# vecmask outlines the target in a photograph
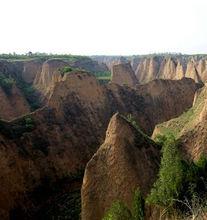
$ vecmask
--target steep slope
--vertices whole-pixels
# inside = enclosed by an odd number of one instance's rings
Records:
[[[85,70],[93,73],[100,72],[108,71],[108,68],[106,64],[102,62],[100,62],[100,63],[95,60],[91,59],[88,57],[84,57],[84,58],[77,60],[73,62],[69,62],[70,66],[75,67],[73,68],[77,68],[84,69]]]
[[[34,84],[37,90],[41,93],[43,97],[48,97],[50,92],[52,89],[55,83],[56,82],[60,81],[62,77],[60,71],[60,69],[66,67],[64,66],[68,66],[68,63],[62,60],[58,59],[52,59],[45,61],[43,64],[41,72],[38,73],[34,81]]]
[[[128,59],[122,56],[92,56],[91,58],[96,61],[100,64],[105,64],[109,70],[112,70],[112,66],[117,64],[126,63],[128,62]]]
[[[113,65],[112,68],[112,82],[121,85],[127,85],[131,87],[134,87],[138,82],[135,75],[134,71],[132,69],[131,65],[128,63],[123,63],[125,64],[121,64]]]
[[[145,196],[148,193],[156,177],[159,165],[159,149],[154,142],[147,138],[121,116],[119,114],[115,114],[110,121],[106,134],[106,138],[104,143],[88,163],[86,167],[82,188],[82,220],[101,220],[105,212],[111,205],[113,201],[117,200],[124,201],[130,208],[132,200],[133,193],[138,187]]]
[[[94,76],[84,71],[73,71],[63,75],[61,81],[57,81],[52,88],[47,104],[43,108],[39,109],[34,112],[9,122],[0,121],[0,167],[2,167],[0,174],[0,211],[1,219],[7,219],[12,216],[13,219],[32,219],[36,212],[43,212],[41,208],[48,202],[50,195],[57,193],[55,186],[59,186],[62,183],[67,183],[67,188],[63,187],[58,190],[64,190],[64,193],[70,192],[77,178],[81,179],[83,170],[85,166],[100,145],[104,141],[106,128],[111,117],[114,113],[119,112],[126,116],[129,114],[133,115],[139,126],[150,135],[156,123],[167,120],[169,117],[173,117],[181,111],[186,109],[193,102],[183,102],[183,96],[190,96],[196,88],[195,83],[190,79],[179,81],[161,82],[158,80],[146,85],[149,89],[144,89],[144,85],[137,89],[133,89],[129,87],[121,86],[112,83],[108,85],[100,85]],[[169,103],[174,103],[171,105],[183,106],[183,109],[173,107],[169,115],[161,115],[158,109],[170,105]],[[166,82],[166,87],[172,87],[165,93],[162,87]],[[157,85],[160,89],[150,89],[151,83]],[[179,89],[187,87],[184,91]]]
[[[206,86],[200,90],[196,93],[194,101],[193,107],[187,111],[177,118],[171,120],[159,125],[157,125],[153,133],[153,137],[155,137],[159,134],[165,134],[169,132],[173,133],[176,137],[180,139],[185,157],[197,160],[203,153],[205,154],[207,153],[206,144],[206,137],[207,132],[206,127],[207,112],[206,108],[207,100],[207,90]]]
[[[17,85],[12,85],[12,88],[11,88],[9,93],[4,91],[4,89],[0,87],[0,97],[1,103],[0,114],[0,118],[6,120],[11,120],[22,115],[26,114],[30,112],[30,107],[27,101],[24,96],[21,92],[16,86]]]
[[[23,70],[21,72],[21,76],[23,80],[27,83],[32,84],[34,80],[35,79],[37,74],[41,72],[43,61],[39,60],[35,60],[35,59],[33,60],[25,61],[21,62],[23,63]]]
[[[175,80],[180,79],[184,77],[192,78],[196,82],[201,82],[205,83],[207,76],[207,55],[192,55],[170,54],[153,54],[151,55],[142,55],[123,57],[121,58],[126,62],[130,62],[133,70],[136,74],[139,83],[146,83],[155,79],[170,79]],[[114,64],[119,64],[121,57],[119,56],[96,56],[91,58],[101,63],[104,63],[109,66],[110,70]]]
[[[207,67],[206,62],[206,57],[202,58],[195,57],[191,56],[187,56],[183,55],[184,56],[168,55],[169,56],[155,55],[157,56],[143,57],[137,66],[136,75],[140,83],[145,83],[150,81],[151,80],[159,78],[160,79],[171,79],[175,80],[180,79],[183,77],[191,78],[195,80],[195,82],[205,82],[206,78],[206,71]]]

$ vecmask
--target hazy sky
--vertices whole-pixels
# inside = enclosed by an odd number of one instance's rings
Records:
[[[36,52],[83,54],[84,55],[100,54],[113,55],[125,55],[142,54],[158,52],[206,53],[207,53],[207,0],[0,0],[0,53],[6,53],[11,52],[24,53],[29,51]]]

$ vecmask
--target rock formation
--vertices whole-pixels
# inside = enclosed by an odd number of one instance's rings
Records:
[[[121,85],[127,85],[131,87],[134,87],[138,82],[135,75],[134,71],[132,69],[131,65],[128,63],[123,63],[125,64],[121,64],[113,65],[112,68],[112,82]]]
[[[191,78],[195,80],[195,82],[201,82],[205,83],[207,76],[207,58],[205,55],[195,56],[191,55],[169,54],[163,54],[159,55],[142,55],[125,57],[126,60],[131,63],[131,65],[138,79],[139,83],[146,83],[155,79],[171,79],[176,80],[185,77]],[[103,57],[105,56],[100,56],[96,57],[91,57],[101,63],[105,63],[111,67],[114,63],[117,63],[120,58],[119,56]]]
[[[129,114],[133,115],[136,121],[141,128],[150,135],[156,123],[159,123],[176,116],[187,108],[191,106],[193,99],[189,98],[196,89],[195,83],[190,79],[186,79],[179,81],[162,81],[158,80],[145,85],[138,86],[136,89],[115,84],[104,85],[100,85],[94,76],[85,71],[73,71],[65,75],[51,87],[50,94],[46,105],[36,111],[8,122],[0,121],[0,166],[3,170],[0,174],[0,215],[7,219],[12,215],[14,220],[23,217],[27,218],[42,207],[48,198],[47,194],[54,184],[59,184],[62,180],[67,180],[68,188],[63,190],[68,190],[75,179],[79,175],[79,171],[84,169],[86,164],[91,158],[105,138],[105,133],[109,120],[114,113],[119,112],[126,116]],[[164,114],[163,108],[169,105],[170,113]],[[183,99],[184,96],[188,97],[186,103]],[[49,79],[53,76],[45,74]],[[46,70],[51,68],[46,64]],[[143,193],[148,190],[143,188]],[[150,89],[154,87],[158,89]]]
[[[85,69],[84,70],[94,73],[99,72],[109,71],[107,70],[109,70],[106,64],[102,62],[100,62],[100,63],[88,57],[83,57],[73,62],[69,62],[69,65],[75,68]]]
[[[37,60],[33,59],[35,60],[24,61],[22,62],[23,64],[23,70],[21,72],[21,76],[23,80],[27,83],[32,84],[35,79],[37,74],[41,72],[43,62],[41,60]]]
[[[58,59],[50,59],[52,60],[48,60],[43,63],[41,72],[38,73],[35,78],[34,83],[35,86],[38,91],[41,92],[43,97],[48,97],[50,93],[56,82],[60,81],[62,79],[62,75],[61,74],[60,69],[66,67],[64,66],[68,66],[68,63],[62,60]]]
[[[30,112],[30,107],[27,101],[22,93],[16,86],[17,85],[13,85],[9,94],[7,93],[0,87],[0,98],[1,102],[0,115],[0,119],[9,120],[11,120],[17,117],[21,116]]]
[[[106,134],[106,138],[104,143],[88,163],[86,167],[82,188],[82,220],[101,220],[107,209],[109,209],[113,201],[119,200],[125,202],[130,209],[132,203],[133,193],[138,187],[145,196],[146,196],[155,180],[158,171],[160,155],[158,146],[134,127],[121,116],[119,114],[115,114],[110,121]]]
[[[207,90],[206,86],[198,91],[195,96],[193,107],[187,111],[177,118],[171,120],[163,123],[164,124],[157,125],[153,133],[153,139],[159,134],[164,134],[169,132],[174,134],[181,141],[183,154],[185,158],[197,160],[203,154],[207,154],[206,142],[207,138],[206,133],[207,135],[206,125],[207,121],[207,107],[206,109],[207,101]]]

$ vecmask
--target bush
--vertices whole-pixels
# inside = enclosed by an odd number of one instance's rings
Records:
[[[178,142],[176,141],[174,136],[170,134],[169,133],[166,137],[160,138],[161,143],[163,143],[162,152],[162,156],[160,168],[158,178],[153,187],[150,194],[147,199],[148,204],[149,203],[156,204],[163,206],[167,206],[172,205],[174,204],[176,199],[178,199],[182,186],[182,182],[184,177],[183,166],[182,160],[178,149]]]
[[[11,92],[11,90],[14,84],[15,84],[15,80],[14,79],[10,77],[6,77],[4,74],[0,73],[0,85],[6,93],[6,94],[10,94]]]
[[[109,210],[106,214],[104,218],[102,219],[105,220],[132,220],[132,217],[130,211],[125,205],[125,204],[119,201],[115,201],[117,202],[114,202]]]
[[[33,87],[33,85],[28,84],[23,81],[24,80],[19,80],[17,83],[18,88],[20,88],[24,95],[30,106],[32,111],[33,111],[41,107],[41,105],[38,94],[37,90]]]
[[[62,76],[66,73],[74,71],[73,70],[73,68],[69,66],[65,66],[65,67],[59,69],[60,72]]]
[[[30,117],[26,117],[25,120],[25,127],[28,129],[33,129],[34,127],[34,122],[32,118]]]
[[[139,189],[137,189],[136,191],[135,189],[132,205],[132,212],[129,210],[125,204],[119,201],[114,202],[109,210],[106,214],[103,220],[144,220],[144,209],[145,203],[143,198]]]
[[[134,194],[133,202],[132,206],[132,210],[133,220],[144,220],[144,209],[145,203],[144,205],[144,200],[139,189],[137,189]]]

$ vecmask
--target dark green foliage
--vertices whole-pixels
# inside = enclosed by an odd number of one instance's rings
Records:
[[[126,118],[126,120],[132,124],[136,129],[140,131],[141,130],[139,126],[136,121],[136,120],[133,116],[132,114],[128,114]]]
[[[24,117],[11,122],[6,122],[2,120],[0,120],[0,132],[6,136],[11,139],[15,139],[21,137],[24,133],[29,132],[30,132],[35,129],[36,125],[35,122],[32,117],[28,116],[26,116]]]
[[[73,70],[73,68],[69,66],[65,66],[65,67],[59,69],[60,72],[62,76],[66,73],[72,72]]]
[[[33,85],[25,83],[23,80],[18,80],[17,84],[18,88],[20,88],[24,95],[30,106],[32,111],[33,111],[41,107],[41,104],[39,100],[39,96],[36,90],[33,86]]]
[[[32,118],[31,117],[27,117],[23,120],[25,120],[25,127],[29,129],[33,129],[34,127],[34,122]]]
[[[179,199],[179,194],[182,188],[182,184],[184,176],[182,160],[178,149],[178,144],[173,135],[169,134],[168,135],[168,136],[159,140],[163,145],[162,152],[162,156],[158,179],[155,183],[152,189],[150,194],[147,199],[148,203],[157,204],[163,206],[167,206],[172,205],[175,203],[175,199]]]
[[[132,211],[130,211],[124,203],[119,201],[115,201],[112,205],[111,207],[105,215],[106,216],[102,219],[105,220],[144,220],[144,216],[145,202],[143,198],[139,189],[135,190],[133,199],[132,204]]]
[[[102,72],[98,72],[92,73],[98,78],[106,78],[104,79],[109,78],[110,80],[111,76],[111,72],[109,71],[100,71]]]
[[[117,202],[114,202],[109,210],[106,214],[104,218],[102,219],[105,220],[132,220],[132,217],[130,211],[125,205],[125,204],[119,201],[115,201]]]
[[[133,202],[132,206],[132,210],[133,220],[144,220],[144,209],[145,203],[143,198],[139,189],[137,189],[134,194]]]
[[[139,145],[145,142],[146,144],[146,140],[149,141],[147,142],[153,145],[155,145],[154,141],[152,141],[152,140],[149,136],[144,133],[138,124],[135,118],[132,114],[129,114],[125,117],[124,115],[120,116],[122,117],[132,125],[138,132],[137,134],[140,134],[137,141],[138,141]]]
[[[0,85],[6,93],[6,94],[10,95],[11,94],[11,90],[14,84],[15,84],[15,80],[11,77],[10,76],[6,77],[4,74],[0,73]]]
[[[22,54],[14,54],[16,53],[10,54],[0,54],[0,59],[15,60],[26,60],[37,59],[45,61],[46,60],[55,58],[64,59],[72,62],[76,61],[80,59],[88,59],[88,57],[84,56],[80,56],[68,54],[52,54],[42,53],[36,52],[38,53]]]
[[[98,80],[100,84],[106,84],[110,82],[111,80],[111,72],[109,71],[104,71],[100,72],[96,72],[92,74],[95,75]]]
[[[162,157],[158,180],[155,183],[147,200],[148,203],[160,205],[164,207],[168,207],[167,210],[173,209],[182,215],[198,211],[205,206],[207,199],[207,157],[203,155],[200,158],[197,162],[190,161],[184,161],[181,157],[179,151],[179,143],[177,142],[172,134],[168,134],[164,136],[157,136],[156,140],[158,144],[162,145]]]

